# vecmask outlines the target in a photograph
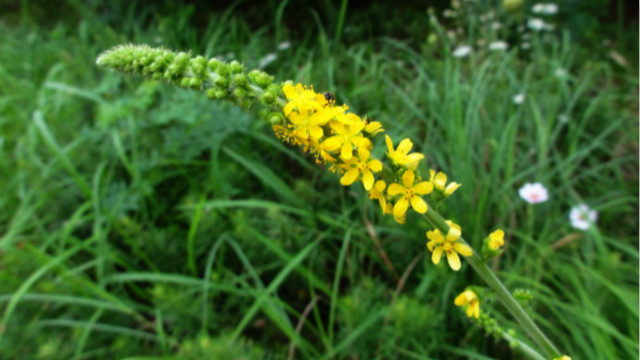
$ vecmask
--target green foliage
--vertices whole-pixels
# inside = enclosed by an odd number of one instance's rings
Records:
[[[478,249],[487,235],[498,227],[505,229],[505,250],[492,264],[536,316],[537,323],[573,358],[630,358],[638,353],[638,246],[637,63],[622,67],[593,41],[583,46],[561,30],[531,40],[530,51],[492,52],[479,47],[467,58],[451,58],[455,45],[446,35],[448,23],[433,23],[425,11],[397,16],[374,28],[365,15],[325,4],[319,18],[307,13],[304,32],[290,17],[295,4],[275,3],[261,8],[272,22],[255,23],[232,7],[203,17],[192,8],[170,4],[97,8],[70,0],[59,7],[63,17],[40,22],[50,5],[10,7],[0,22],[0,238],[0,354],[7,359],[64,359],[335,358],[523,358],[519,350],[488,336],[453,305],[454,297],[467,286],[481,284],[466,267],[454,275],[443,263],[435,267],[426,256],[424,222],[416,216],[400,227],[384,217],[359,187],[343,188],[334,176],[276,140],[257,113],[206,99],[206,94],[103,71],[93,61],[104,50],[121,43],[146,43],[229,61],[235,59],[254,69],[269,52],[278,57],[264,67],[280,81],[292,78],[332,92],[356,112],[381,121],[392,135],[410,136],[429,164],[464,185],[440,209],[462,225],[464,235]],[[583,233],[569,227],[569,207],[583,201],[599,212],[597,227]],[[517,189],[526,181],[542,181],[551,192],[551,201],[531,207],[518,198]],[[504,329],[518,328],[497,302],[487,301],[482,308]],[[371,10],[372,20],[400,10],[376,4]],[[474,42],[482,24],[472,24],[463,33]],[[517,106],[511,98],[524,92],[526,102]],[[289,49],[277,50],[283,40],[291,41]]]

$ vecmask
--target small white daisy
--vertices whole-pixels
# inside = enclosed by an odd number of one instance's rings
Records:
[[[519,196],[526,201],[531,204],[535,204],[540,203],[547,201],[549,197],[547,189],[540,183],[525,183],[519,190]]]
[[[489,44],[489,49],[492,50],[505,50],[508,48],[508,44],[506,42],[502,41],[496,41]]]
[[[464,45],[460,45],[462,46],[459,46],[454,50],[453,55],[454,57],[459,58],[465,57],[471,53],[472,52],[472,48],[470,46]]]
[[[598,217],[598,213],[594,210],[591,210],[586,204],[580,204],[575,206],[570,210],[569,217],[572,227],[582,230],[586,230],[590,228],[591,225],[595,224]]]
[[[525,95],[522,93],[517,93],[513,98],[513,103],[518,105],[523,103],[525,99]]]

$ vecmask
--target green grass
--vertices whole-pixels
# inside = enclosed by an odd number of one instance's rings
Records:
[[[296,9],[287,1],[264,7],[274,20],[257,24],[231,9],[210,14],[206,23],[189,21],[202,18],[190,8],[149,8],[96,9],[71,1],[62,6],[83,19],[68,17],[38,25],[40,7],[15,9],[0,20],[0,257],[0,359],[235,359],[239,358],[412,359],[524,359],[504,341],[494,341],[452,304],[454,297],[468,285],[483,285],[466,264],[459,273],[432,264],[425,247],[427,223],[416,215],[401,226],[382,216],[360,187],[342,188],[336,178],[296,150],[280,144],[256,113],[209,101],[203,94],[104,71],[93,65],[100,51],[125,42],[157,44],[208,56],[229,54],[253,68],[266,53],[277,52],[279,58],[265,69],[281,80],[292,79],[332,91],[355,112],[379,120],[393,137],[410,137],[428,160],[421,166],[438,168],[463,185],[440,211],[462,225],[464,236],[478,248],[486,235],[500,226],[507,234],[506,252],[492,265],[511,290],[527,289],[533,297],[529,305],[536,321],[559,347],[576,359],[633,359],[638,353],[638,140],[637,64],[623,69],[592,44],[583,45],[566,34],[531,39],[532,50],[501,53],[477,50],[468,58],[456,59],[446,54],[456,44],[443,37],[433,45],[426,38],[456,24],[431,25],[427,15],[384,23],[388,35],[379,36],[364,15],[344,11],[343,4],[309,16],[309,31],[297,32],[288,19]],[[584,233],[569,227],[568,210],[582,201],[599,211],[598,227]],[[517,190],[525,182],[541,181],[550,191],[551,201],[531,207],[518,197]],[[516,329],[516,337],[530,343],[498,303],[488,301],[481,306],[505,328]],[[526,103],[516,106],[511,98],[523,91]],[[277,44],[290,39],[292,48],[278,52]],[[469,32],[481,37],[481,26],[476,23]],[[558,67],[567,70],[566,78],[554,75]]]

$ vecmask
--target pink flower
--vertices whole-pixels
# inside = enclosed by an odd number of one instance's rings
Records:
[[[526,201],[531,204],[535,204],[540,203],[547,201],[549,197],[547,189],[540,183],[525,183],[519,190],[519,196]]]

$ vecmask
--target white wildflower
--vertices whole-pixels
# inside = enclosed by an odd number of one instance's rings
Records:
[[[517,93],[513,98],[513,103],[518,105],[523,103],[525,99],[525,95],[522,93]]]
[[[525,183],[519,190],[519,196],[526,201],[531,204],[535,204],[540,203],[547,201],[549,197],[547,189],[540,183]]]
[[[461,58],[465,57],[471,53],[472,52],[472,48],[469,46],[465,45],[461,45],[456,48],[453,53],[453,56],[457,58]]]
[[[558,11],[558,7],[556,4],[552,3],[536,3],[532,8],[532,12],[537,14],[546,15],[553,15],[557,13]]]
[[[492,50],[505,50],[508,48],[508,44],[506,42],[502,41],[496,41],[489,44],[489,49]]]
[[[598,217],[598,213],[594,210],[591,210],[586,204],[580,204],[575,206],[570,210],[569,217],[572,227],[582,230],[586,230],[590,228],[591,225],[595,224]]]
[[[544,20],[540,18],[529,18],[527,22],[527,27],[535,31],[541,31],[546,29],[546,24]]]

